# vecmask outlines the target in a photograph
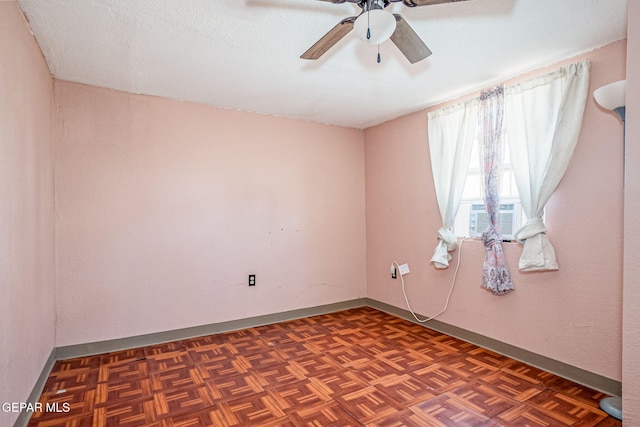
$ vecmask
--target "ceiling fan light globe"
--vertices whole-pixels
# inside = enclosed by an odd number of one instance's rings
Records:
[[[373,9],[358,16],[354,24],[354,30],[357,37],[366,42],[372,44],[379,44],[389,39],[394,32],[396,27],[396,18],[389,12],[382,9]],[[367,38],[367,33],[370,29],[370,38]]]

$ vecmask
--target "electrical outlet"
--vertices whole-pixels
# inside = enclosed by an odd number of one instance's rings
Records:
[[[392,279],[396,279],[397,278],[397,274],[395,264],[392,263],[390,267],[390,272]]]
[[[256,284],[256,275],[254,274],[250,274],[249,277],[248,282],[249,286],[255,286]]]
[[[407,263],[403,264],[398,266],[400,267],[398,268],[400,275],[404,275],[409,273],[410,272],[409,267]]]

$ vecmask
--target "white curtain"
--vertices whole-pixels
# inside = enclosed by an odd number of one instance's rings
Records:
[[[577,142],[580,130],[588,91],[589,75],[589,63],[584,61],[564,67],[557,71],[524,83],[505,88],[505,122],[510,150],[511,162],[523,208],[529,219],[515,234],[515,238],[524,245],[519,264],[520,271],[558,270],[555,252],[546,234],[546,227],[543,221],[544,207],[563,177]]]
[[[454,220],[460,204],[470,160],[472,144],[477,130],[477,99],[431,112],[428,117],[429,147],[436,195],[442,220],[442,226],[438,232],[438,244],[430,261],[437,268],[448,268],[451,257],[449,253],[457,248],[457,237],[451,230],[454,224]]]

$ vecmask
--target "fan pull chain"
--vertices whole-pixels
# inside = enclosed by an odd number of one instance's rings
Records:
[[[380,46],[378,43],[377,48],[378,46],[377,62],[377,63],[381,63]]]
[[[371,6],[370,4],[370,0],[368,1],[367,18],[367,32],[366,36],[368,40],[371,39],[370,22],[370,10]]]

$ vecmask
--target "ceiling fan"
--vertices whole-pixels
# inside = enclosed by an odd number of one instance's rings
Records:
[[[384,9],[391,3],[400,2],[409,7],[426,6],[467,0],[318,0],[336,4],[349,3],[357,4],[363,11],[359,15],[346,18],[340,22],[308,49],[300,58],[312,60],[318,59],[347,34],[354,29],[359,38],[371,44],[379,44],[390,38],[406,58],[413,64],[432,55],[431,51],[400,14],[392,14]],[[381,57],[378,53],[378,63]]]

